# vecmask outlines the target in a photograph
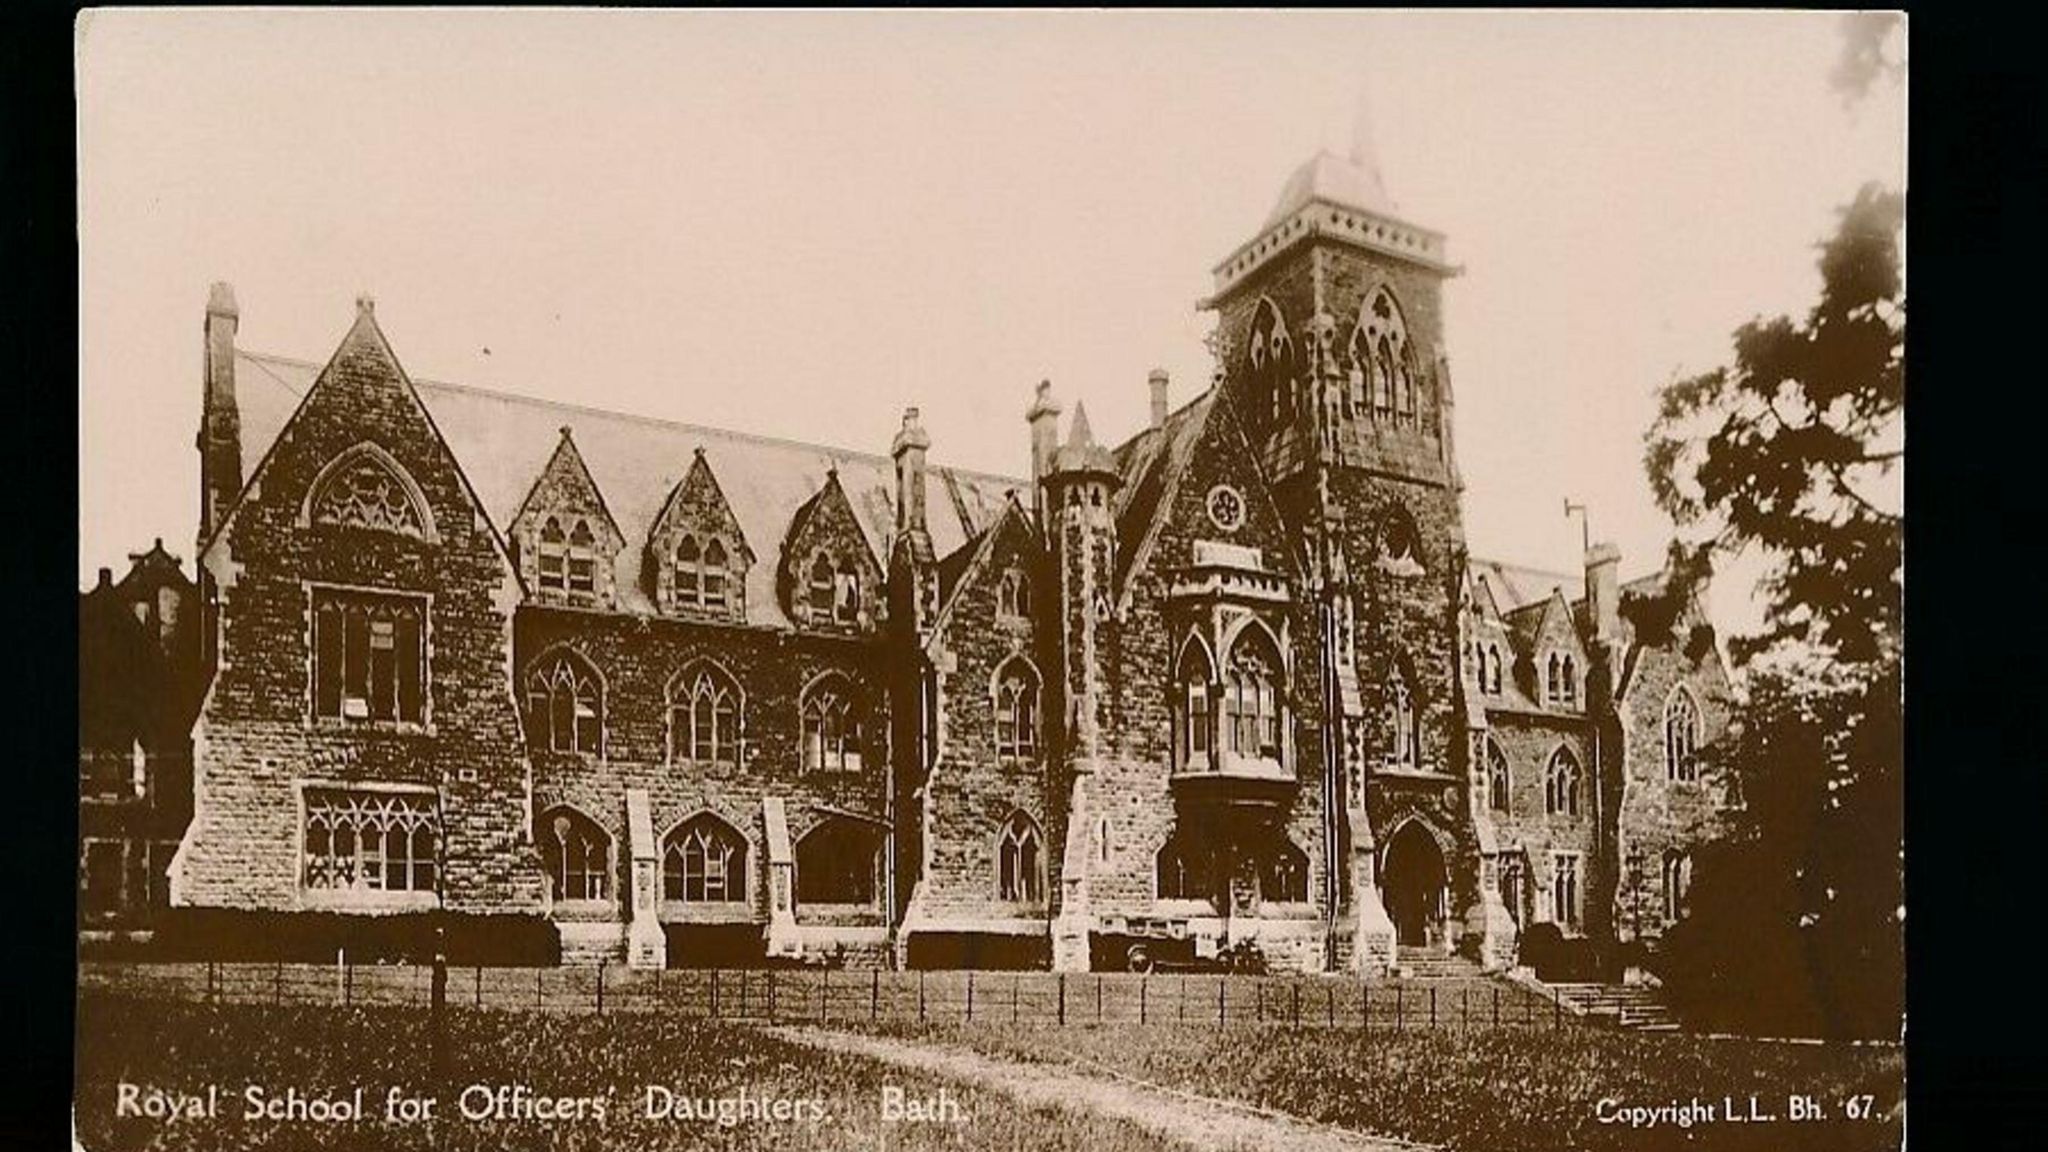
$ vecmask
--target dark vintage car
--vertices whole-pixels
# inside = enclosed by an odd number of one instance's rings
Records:
[[[1213,955],[1203,955],[1198,946],[1198,939],[1184,919],[1130,917],[1109,921],[1091,936],[1091,966],[1095,971],[1166,972],[1224,972],[1263,974],[1267,971],[1266,958],[1254,940],[1244,940],[1220,945]]]

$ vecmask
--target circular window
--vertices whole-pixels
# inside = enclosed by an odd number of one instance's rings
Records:
[[[1245,514],[1244,498],[1236,489],[1228,485],[1218,485],[1209,492],[1207,499],[1207,512],[1215,526],[1226,532],[1234,532],[1243,525]]]

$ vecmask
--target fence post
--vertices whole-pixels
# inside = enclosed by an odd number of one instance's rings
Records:
[[[1460,993],[1460,1008],[1461,1026],[1468,1031],[1470,1027],[1469,1012],[1469,986],[1461,986]]]
[[[871,975],[871,1020],[878,1019],[879,1011],[879,975],[880,969],[875,969]]]
[[[1396,1003],[1396,1021],[1397,1031],[1405,1029],[1405,1015],[1404,1011],[1405,989],[1403,985],[1397,984],[1396,989],[1397,994]]]
[[[971,968],[967,974],[965,1009],[965,1019],[971,1022],[973,1015],[974,973]]]
[[[215,1003],[216,997],[216,962],[209,960],[207,964],[206,973],[207,977],[206,984],[206,999],[209,1004]]]
[[[827,1022],[829,1018],[829,999],[830,967],[822,969],[823,975],[820,991],[819,1020],[821,1024]]]
[[[918,971],[918,1017],[920,1024],[925,1023],[926,1017],[925,970],[921,968]]]
[[[474,1003],[476,1007],[481,1008],[481,975],[482,965],[479,963],[474,969]]]
[[[273,980],[273,1005],[281,1004],[282,998],[282,982],[283,964],[280,960],[275,966]]]
[[[597,963],[596,980],[595,1003],[596,1015],[603,1016],[604,975],[606,966],[602,958]]]
[[[1562,1009],[1561,1004],[1561,990],[1553,989],[1553,1001],[1554,1005],[1553,1028],[1561,1026]]]
[[[1370,985],[1361,980],[1360,1022],[1362,1027],[1369,1036],[1370,1030],[1369,1002],[1370,998]]]
[[[353,966],[344,958],[343,972],[344,978],[344,1005],[352,1005],[352,976]]]
[[[1019,1003],[1019,987],[1021,980],[1021,974],[1013,974],[1012,985],[1012,1020],[1013,1024],[1017,1022],[1019,1015],[1018,1007]]]
[[[1147,1020],[1147,990],[1149,982],[1149,977],[1145,975],[1140,975],[1140,1025],[1145,1024]]]
[[[1498,985],[1494,985],[1492,992],[1492,1024],[1496,1029],[1499,1025],[1499,1012],[1500,994]]]
[[[1334,1029],[1334,984],[1326,985],[1326,1026]]]
[[[1292,1026],[1298,1028],[1300,1024],[1300,1008],[1299,983],[1290,981],[1291,1021]]]
[[[1218,1027],[1224,1026],[1226,1015],[1226,1002],[1227,978],[1218,977]]]
[[[715,1020],[719,1015],[719,969],[712,968],[710,978],[710,1007],[711,1015]]]
[[[1097,974],[1095,983],[1096,1021],[1099,1025],[1103,1018],[1103,979],[1101,975]]]
[[[747,1013],[748,987],[748,970],[743,968],[738,971],[741,979],[740,990],[740,1004],[736,1015],[740,1018],[744,1018]]]
[[[1429,989],[1429,1028],[1434,1029],[1437,1025],[1437,989],[1433,983]]]
[[[545,969],[536,965],[535,972],[535,1005],[537,1010],[543,1006],[543,1000],[542,981]]]
[[[1059,973],[1058,978],[1058,998],[1057,1021],[1062,1027],[1066,1022],[1066,986],[1065,973]]]
[[[775,970],[771,968],[768,972],[767,979],[767,1017],[772,1023],[776,1016],[776,994],[777,986]]]
[[[1257,977],[1253,977],[1255,992],[1255,1018],[1257,1023],[1263,1023],[1263,981]]]

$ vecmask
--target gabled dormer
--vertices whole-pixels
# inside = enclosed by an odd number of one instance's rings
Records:
[[[873,628],[882,617],[882,572],[834,469],[828,472],[824,486],[795,513],[782,552],[776,588],[788,615],[803,628],[828,632],[863,633]]]
[[[607,609],[616,608],[616,558],[625,542],[575,444],[570,426],[563,426],[557,446],[513,519],[510,531],[513,553],[529,595],[537,602]]]
[[[745,583],[755,557],[702,449],[698,448],[686,476],[674,487],[650,530],[643,570],[647,575],[648,591],[660,613],[682,617],[736,621],[745,619]]]
[[[1522,686],[1529,698],[1548,710],[1579,713],[1586,708],[1586,682],[1588,658],[1571,610],[1561,590],[1554,590],[1547,599],[1516,611],[1516,625],[1521,635],[1523,651],[1519,669]]]
[[[1496,698],[1502,696],[1509,686],[1508,668],[1513,664],[1513,649],[1493,585],[1483,573],[1470,573],[1467,584],[1464,633],[1466,682],[1474,694],[1481,698]]]

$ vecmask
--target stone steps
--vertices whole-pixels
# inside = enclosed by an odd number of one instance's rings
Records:
[[[1655,989],[1642,985],[1622,985],[1579,983],[1561,983],[1548,986],[1564,1002],[1583,1014],[1612,1020],[1618,1027],[1647,1031],[1674,1031],[1680,1027],[1679,1021]]]

